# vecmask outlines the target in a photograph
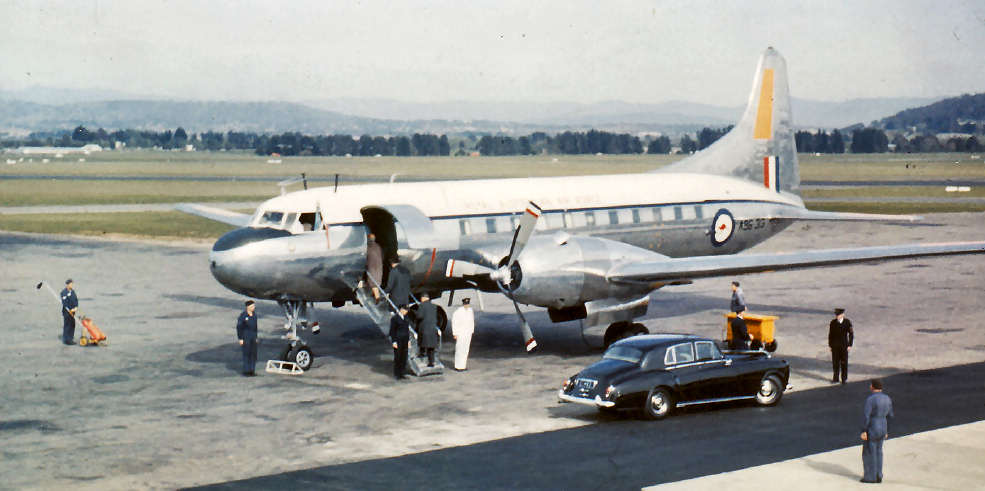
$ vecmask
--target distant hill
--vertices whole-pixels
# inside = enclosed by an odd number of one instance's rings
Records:
[[[674,135],[699,130],[703,127],[723,127],[738,120],[744,107],[727,107],[679,101],[643,104],[614,100],[588,104],[568,102],[476,102],[460,101],[425,103],[405,102],[387,99],[360,99],[342,98],[301,103],[283,102],[177,101],[111,91],[35,87],[14,91],[0,91],[0,134],[69,129],[79,125],[112,129],[128,128],[161,130],[180,126],[191,132],[232,130],[277,133],[292,131],[313,134],[387,135],[421,133],[484,133],[517,135],[535,132],[585,131],[592,128],[613,132],[656,132]],[[792,102],[795,123],[801,128],[841,128],[857,123],[865,124],[912,107],[930,104],[934,99],[894,98],[862,99],[840,102],[815,101],[795,98]]]
[[[884,118],[879,121],[879,126],[887,130],[914,129],[919,132],[942,133],[949,132],[972,133],[985,131],[985,93],[971,95],[967,94],[961,96],[946,99],[927,105],[904,110],[899,112],[892,116]]]

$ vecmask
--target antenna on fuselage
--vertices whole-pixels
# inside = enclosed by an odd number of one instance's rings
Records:
[[[304,188],[307,191],[307,186],[306,177],[304,173],[302,173],[300,178],[298,177],[290,178],[279,182],[278,185],[281,191],[281,195],[286,195],[286,187],[299,182],[303,182]]]
[[[335,175],[335,181],[334,188],[333,192],[337,192],[339,183],[339,175],[337,172]]]

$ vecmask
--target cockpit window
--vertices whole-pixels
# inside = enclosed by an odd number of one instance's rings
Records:
[[[640,362],[643,353],[638,349],[626,346],[613,346],[606,351],[603,356],[603,359],[607,359],[623,361],[636,364]]]
[[[279,228],[283,219],[285,213],[277,211],[267,211],[262,214],[257,223],[258,226],[262,226],[273,227]]]

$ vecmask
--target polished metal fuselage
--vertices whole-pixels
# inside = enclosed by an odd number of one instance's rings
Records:
[[[649,204],[596,209],[545,210],[534,235],[519,258],[523,276],[515,295],[520,302],[559,309],[599,298],[628,298],[645,294],[661,285],[628,285],[606,282],[605,272],[613,265],[629,261],[643,261],[657,258],[733,254],[753,246],[784,229],[792,222],[770,218],[778,207],[795,206],[788,203],[745,200]],[[211,251],[211,271],[217,280],[232,291],[254,298],[342,302],[353,298],[352,291],[365,270],[366,227],[361,223],[333,225],[328,235],[321,230],[253,241],[225,250]],[[407,235],[415,232],[396,227],[398,253],[402,263],[411,271],[413,289],[435,294],[445,290],[474,287],[460,278],[445,278],[445,264],[452,259],[476,263],[493,268],[508,254],[516,213],[431,217],[435,231],[458,238],[445,248],[410,248]],[[716,244],[712,230],[713,218],[724,209],[734,218],[732,234],[725,242]],[[495,285],[483,285],[484,289],[493,290]]]

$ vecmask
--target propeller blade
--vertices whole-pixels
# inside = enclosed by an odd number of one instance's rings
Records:
[[[541,208],[531,201],[525,211],[515,232],[508,259],[506,265],[510,266],[515,262],[522,251],[531,235],[542,212]]]
[[[451,278],[461,278],[467,276],[479,275],[492,273],[493,269],[478,264],[452,259],[447,262],[446,267],[445,276]]]
[[[527,352],[530,352],[537,347],[537,343],[533,336],[531,329],[520,309],[517,302],[511,295],[510,298],[517,313],[521,321],[521,328],[524,340],[525,348]]]

